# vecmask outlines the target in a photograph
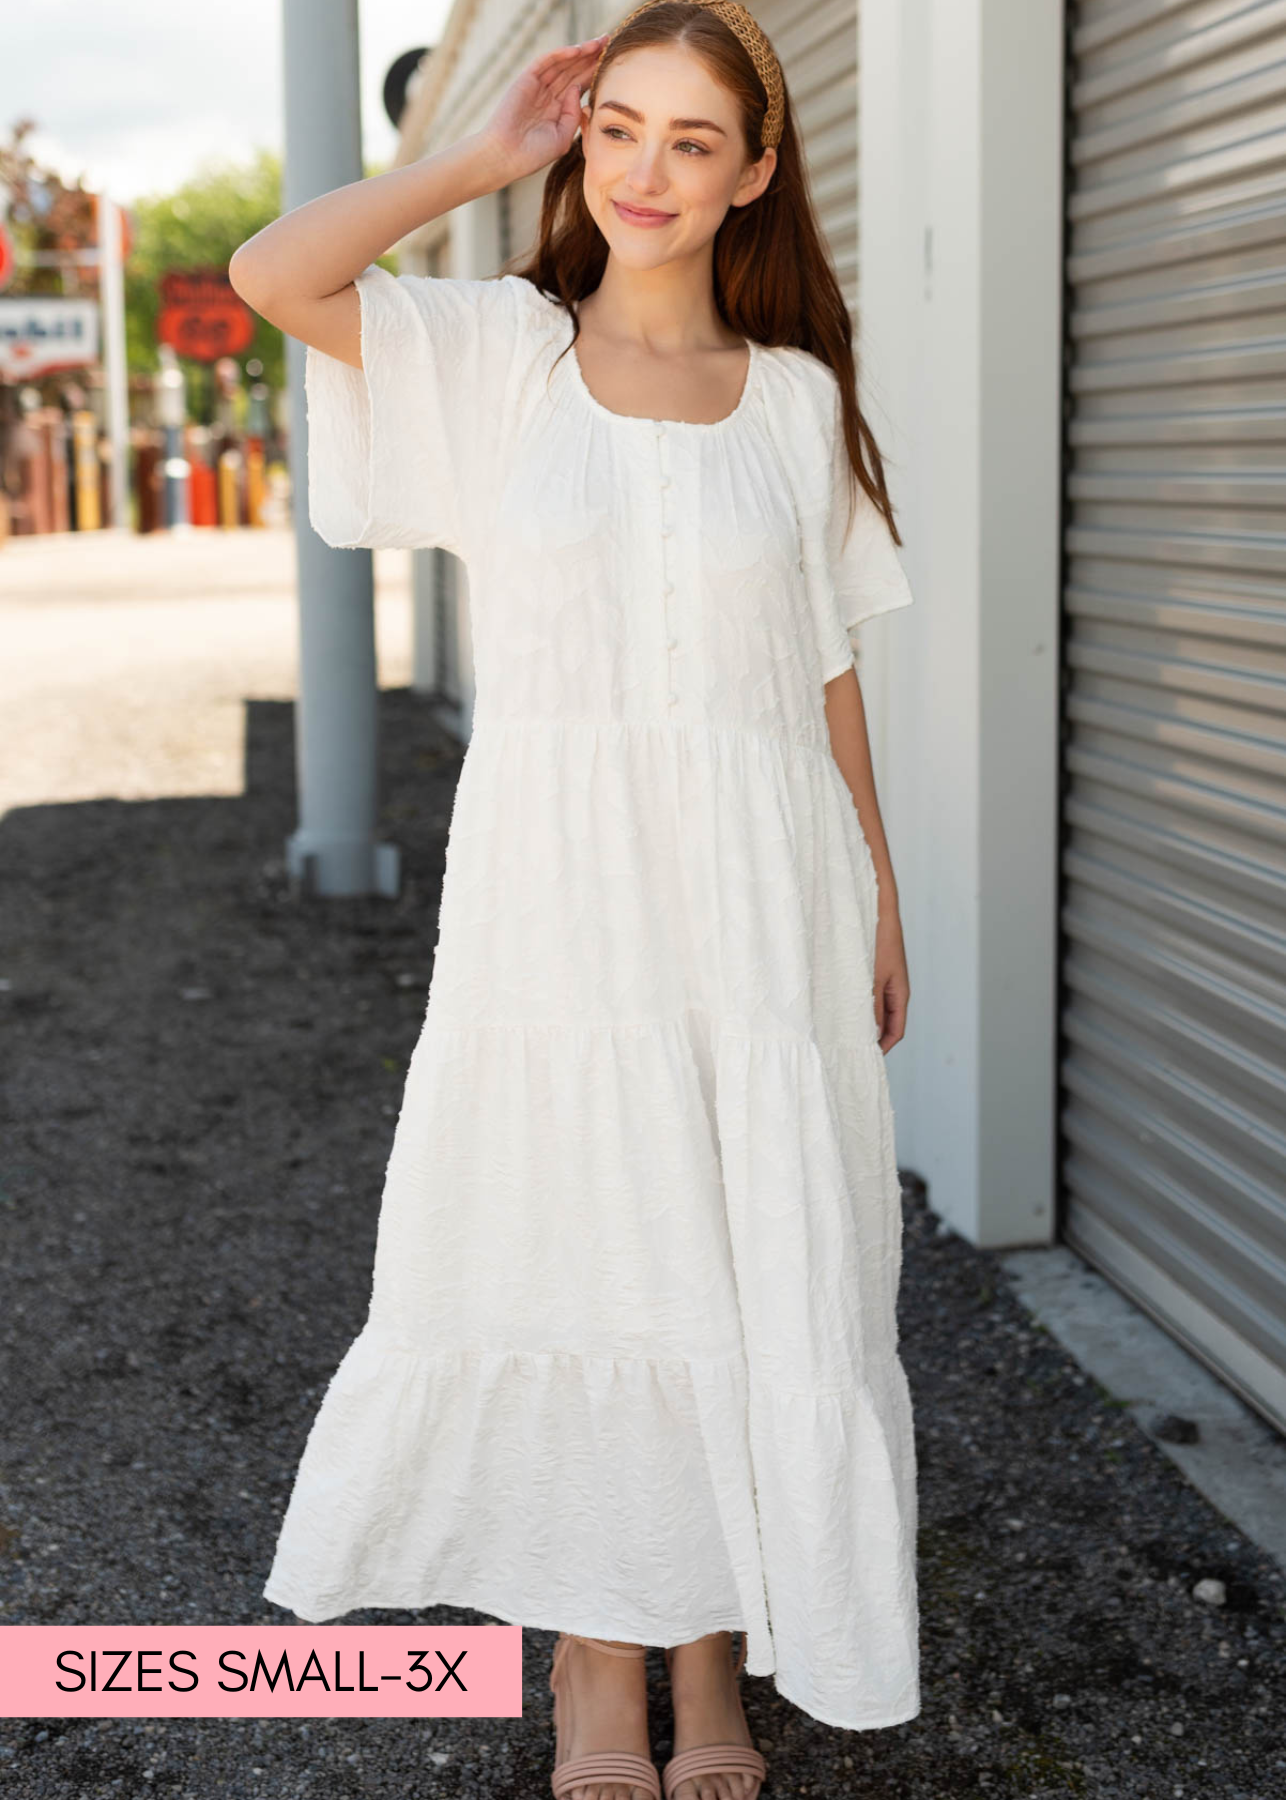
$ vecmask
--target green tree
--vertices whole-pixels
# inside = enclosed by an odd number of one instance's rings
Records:
[[[132,205],[133,241],[125,272],[127,357],[130,373],[150,373],[158,367],[156,331],[161,277],[171,269],[225,266],[238,245],[280,214],[281,160],[269,150],[260,150],[249,163],[209,162],[171,194],[142,197]],[[274,388],[284,381],[284,354],[281,331],[259,318],[254,341],[245,356],[260,358],[265,378]],[[191,414],[208,420],[213,414],[213,373],[203,365],[183,359],[188,378]]]
[[[159,279],[170,269],[225,267],[235,249],[281,213],[281,164],[278,154],[262,148],[247,162],[216,161],[205,164],[173,193],[140,198],[130,208],[134,227],[131,251],[126,267],[126,323],[129,371],[147,374],[158,367],[156,327],[160,303]],[[256,337],[241,361],[258,358],[263,365],[263,379],[276,389],[286,381],[283,333],[257,315]],[[183,359],[189,383],[190,415],[209,421],[213,406],[213,374],[207,366]],[[387,267],[395,268],[395,259],[382,258]]]

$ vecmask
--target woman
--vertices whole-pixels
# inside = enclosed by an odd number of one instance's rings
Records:
[[[384,1186],[369,1319],[332,1379],[305,1448],[265,1594],[310,1621],[365,1607],[458,1606],[561,1633],[555,1653],[555,1796],[639,1800],[662,1790],[648,1752],[643,1647],[668,1646],[676,1726],[666,1800],[754,1800],[766,1769],[750,1741],[735,1677],[743,1664],[817,1719],[856,1730],[904,1721],[919,1712],[912,1409],[896,1345],[902,1216],[883,1055],[902,1037],[909,989],[892,870],[875,794],[850,628],[908,600],[878,453],[857,407],[848,317],[814,220],[781,72],[763,33],[740,5],[659,2],[631,13],[614,34],[537,57],[482,130],[423,161],[330,193],[276,221],[236,253],[232,279],[256,309],[308,344],[311,519],[332,545],[445,545],[467,561],[477,698],[451,824],[434,973]],[[394,278],[372,262],[417,225],[550,164],[535,256],[497,279]]]

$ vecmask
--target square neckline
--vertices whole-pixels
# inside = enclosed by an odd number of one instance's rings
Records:
[[[716,432],[730,427],[748,410],[758,379],[761,346],[754,338],[742,337],[748,353],[747,367],[737,403],[729,413],[714,421],[694,421],[642,415],[623,414],[606,406],[592,393],[584,376],[576,349],[576,337],[566,308],[561,301],[547,294],[534,283],[518,277],[556,312],[567,327],[566,340],[567,357],[573,384],[583,402],[590,410],[608,420],[624,425],[656,429],[661,427],[698,432]]]
[[[733,424],[748,407],[757,372],[759,346],[753,338],[743,337],[748,353],[747,366],[737,403],[729,413],[714,421],[695,421],[640,415],[623,414],[606,406],[592,393],[585,378],[576,349],[575,335],[568,339],[568,359],[578,391],[590,408],[607,419],[629,425],[641,425],[654,428],[665,427],[702,432],[717,431]]]

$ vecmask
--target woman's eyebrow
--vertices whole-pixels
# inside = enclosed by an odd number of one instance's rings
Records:
[[[669,123],[671,129],[687,129],[702,128],[716,131],[723,135],[727,135],[725,129],[714,121],[700,118],[672,118]],[[643,115],[623,103],[609,99],[598,102],[600,108],[617,110],[638,123],[645,123]]]

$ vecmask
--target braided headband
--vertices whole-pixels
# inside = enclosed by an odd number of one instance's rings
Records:
[[[746,50],[763,86],[767,102],[761,137],[764,147],[775,146],[780,140],[784,118],[784,96],[782,72],[775,51],[759,24],[738,0],[691,0],[715,15],[736,35]],[[598,71],[611,43],[623,28],[638,16],[663,0],[646,0],[620,20],[609,36],[596,65],[591,85],[597,81]]]

